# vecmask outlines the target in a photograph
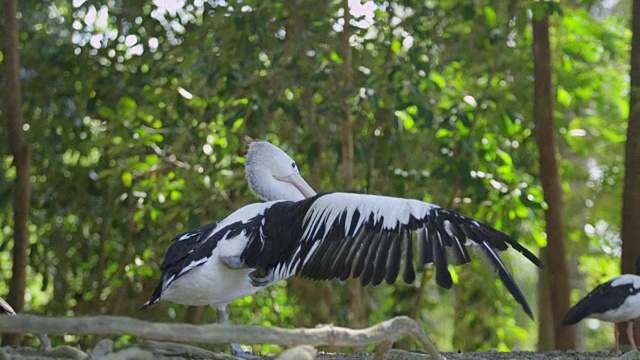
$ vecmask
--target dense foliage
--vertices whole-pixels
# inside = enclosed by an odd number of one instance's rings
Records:
[[[349,2],[352,11],[351,68],[345,68],[343,3],[334,1],[170,1],[48,0],[21,4],[20,31],[25,133],[33,152],[31,240],[27,311],[49,315],[118,314],[163,321],[214,322],[215,314],[164,302],[147,311],[136,311],[151,293],[159,276],[158,266],[174,234],[223,217],[244,204],[256,201],[244,181],[243,161],[249,138],[270,140],[295,156],[304,176],[317,191],[348,190],[416,198],[440,204],[494,225],[534,250],[545,245],[542,196],[538,173],[532,114],[533,85],[530,19],[541,6],[529,1],[447,1]],[[594,1],[586,5],[567,1],[551,18],[557,130],[560,135],[561,171],[566,196],[565,229],[577,289],[589,288],[618,271],[623,146],[628,112],[627,85],[629,33],[625,11]],[[409,314],[419,319],[441,349],[535,349],[536,322],[529,320],[481,261],[452,270],[458,283],[453,291],[438,290],[427,269],[415,284],[367,288],[364,305],[370,323],[399,314]],[[231,305],[231,317],[235,322],[293,327],[323,323],[350,324],[348,287],[338,282],[320,283],[293,279]],[[0,141],[0,295],[6,294],[11,265],[11,194],[15,170],[5,140]],[[517,254],[505,256],[530,302],[535,304],[537,272]],[[340,173],[344,131],[352,132],[355,147],[354,180],[348,183]],[[594,331],[600,324],[590,321],[585,329],[585,347],[592,349],[610,345],[611,333]],[[350,112],[351,126],[345,126],[345,109]],[[55,341],[80,341],[69,336]],[[0,127],[0,140],[8,136]],[[576,290],[574,301],[585,292]]]

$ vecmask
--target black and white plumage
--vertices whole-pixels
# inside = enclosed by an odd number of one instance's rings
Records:
[[[246,220],[256,215],[265,204],[257,203],[243,207],[218,223],[212,223],[176,236],[173,240],[160,267],[162,273],[160,282],[150,298],[142,307],[146,307],[156,303],[160,300],[166,300],[185,305],[211,305],[217,309],[219,323],[228,323],[226,307],[230,302],[254,293],[260,289],[250,283],[248,275],[253,270],[237,269],[238,265],[233,263],[233,255],[242,250],[242,236],[246,231]],[[245,167],[247,180],[251,189],[263,200],[287,200],[296,201],[317,194],[300,176],[296,163],[283,151],[270,143],[259,141],[250,144]],[[244,358],[253,358],[244,352],[238,344],[231,343],[231,351],[233,355]]]
[[[143,305],[148,306],[162,299],[186,305],[225,305],[233,300],[255,293],[259,289],[248,284],[247,275],[249,271],[232,268],[218,260],[222,257],[229,260],[229,256],[238,256],[244,245],[241,239],[248,230],[248,220],[260,213],[267,203],[255,203],[241,208],[220,222],[212,223],[176,236],[173,240],[160,267],[162,271],[161,281],[148,302]],[[267,200],[300,200],[316,194],[300,175],[296,164],[287,154],[277,147],[267,142],[254,142],[250,144],[245,169],[249,185],[260,198]],[[224,290],[212,294],[205,290],[209,288]],[[244,286],[237,286],[245,282]]]
[[[591,318],[614,323],[616,351],[619,351],[619,333],[615,323],[622,322],[627,322],[627,336],[633,350],[638,350],[634,339],[633,320],[640,319],[640,257],[636,259],[636,274],[624,274],[613,278],[606,282],[599,285],[590,292],[570,309],[563,320],[563,325],[573,325],[586,318]]]
[[[359,278],[363,285],[377,285],[382,282],[393,283],[401,272],[404,282],[411,283],[415,278],[415,266],[434,264],[437,284],[448,289],[454,284],[448,269],[448,251],[454,264],[463,264],[472,261],[466,247],[472,245],[477,246],[491,262],[506,287],[529,316],[533,316],[525,298],[496,252],[512,246],[539,267],[542,261],[510,237],[482,223],[438,206],[417,200],[347,193],[327,193],[297,202],[274,202],[251,222],[255,228],[249,235],[240,258],[241,262],[250,268],[258,269],[249,275],[255,285],[268,285],[296,274],[313,279],[337,279]]]
[[[410,283],[415,279],[416,267],[434,263],[437,284],[448,289],[453,283],[448,267],[450,256],[453,264],[463,264],[471,261],[467,246],[474,245],[488,258],[506,287],[528,315],[533,317],[528,303],[497,253],[511,246],[540,268],[543,263],[533,254],[513,239],[487,225],[452,211],[418,200],[348,193],[325,193],[296,201],[278,200],[244,206],[223,220],[177,236],[169,250],[161,267],[163,273],[160,283],[145,307],[162,299],[189,305],[212,305],[225,315],[224,309],[229,302],[251,294],[266,286],[296,274],[312,279],[359,278],[363,285],[394,282],[401,273],[404,281]],[[252,185],[251,171],[247,169],[250,186],[264,198],[277,192]],[[295,194],[311,195],[312,189]],[[246,162],[249,167],[251,157],[251,148]],[[271,180],[266,170],[262,175]],[[286,175],[273,179],[289,179]],[[277,196],[287,196],[286,191]]]

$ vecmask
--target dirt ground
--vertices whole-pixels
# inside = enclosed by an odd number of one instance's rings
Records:
[[[473,353],[441,353],[446,359],[451,360],[493,359],[500,360],[524,359],[525,360],[600,360],[609,359],[632,360],[640,360],[640,353],[636,352],[621,354],[617,354],[608,351],[596,352],[566,352],[554,351],[552,352],[495,352]],[[392,350],[387,358],[389,360],[425,360],[431,358],[426,354],[396,350]],[[316,359],[329,360],[368,360],[373,359],[373,354],[321,354]]]
[[[88,353],[68,346],[63,346],[48,350],[29,348],[14,348],[8,347],[0,348],[0,360],[52,360],[57,359],[90,360],[150,360],[154,359],[169,360],[198,360],[202,359],[225,360],[237,359],[229,355],[211,352],[195,347],[181,344],[161,343],[149,341],[139,346],[131,347],[115,352],[111,352],[111,343],[99,345]],[[592,352],[566,352],[554,351],[552,352],[514,352],[504,353],[496,352],[474,353],[441,353],[446,359],[453,360],[487,359],[506,360],[516,359],[533,360],[601,360],[608,359],[631,360],[640,360],[640,352],[630,352],[623,354],[616,354],[610,351]],[[333,354],[319,353],[315,359],[322,360],[370,360],[374,358],[374,354],[368,353],[344,354]],[[389,360],[426,360],[431,358],[426,354],[417,352],[410,352],[399,350],[391,350],[387,358]],[[312,360],[303,353],[294,353],[289,353],[289,357],[267,356],[263,359],[286,360]]]

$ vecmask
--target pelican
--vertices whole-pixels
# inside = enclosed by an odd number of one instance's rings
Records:
[[[436,284],[451,289],[453,282],[448,267],[447,251],[455,265],[472,261],[466,247],[472,245],[485,254],[497,272],[499,277],[527,315],[533,318],[529,305],[497,253],[512,247],[542,269],[542,263],[535,255],[509,236],[483,223],[429,203],[412,199],[339,192],[317,194],[302,178],[294,161],[284,152],[268,142],[255,142],[250,145],[245,168],[249,185],[264,202],[246,205],[219,222],[210,224],[177,236],[170,247],[161,266],[162,274],[160,283],[145,306],[151,305],[162,299],[186,305],[211,305],[217,309],[219,322],[228,323],[227,304],[296,274],[313,280],[359,278],[362,285],[395,282],[401,271],[404,282],[409,283],[415,281],[415,267],[433,263],[435,269]],[[250,354],[244,353],[238,344],[231,344],[232,355],[250,359]]]
[[[638,351],[634,337],[634,320],[640,318],[640,257],[636,257],[635,274],[624,274],[615,277],[606,282],[599,285],[590,292],[570,309],[563,320],[563,325],[572,325],[577,323],[585,318],[593,318],[614,323],[615,346],[616,352],[620,352],[619,339],[619,333],[616,322],[627,322],[626,334],[633,351]]]
[[[161,300],[166,300],[185,305],[197,306],[210,305],[216,309],[219,323],[227,324],[229,317],[226,307],[231,301],[253,294],[265,286],[254,286],[248,276],[253,269],[241,269],[240,263],[234,263],[242,241],[233,241],[238,236],[243,237],[246,230],[243,226],[243,221],[253,216],[255,211],[269,203],[255,203],[241,208],[220,222],[215,222],[181,234],[174,238],[160,267],[162,272],[161,279],[151,297],[142,307],[147,307]],[[269,142],[257,141],[250,144],[245,163],[245,172],[249,186],[258,197],[266,201],[285,200],[295,202],[317,194],[303,179],[294,160],[282,150]],[[238,343],[231,343],[230,347],[232,355],[247,359],[257,358],[243,351]]]

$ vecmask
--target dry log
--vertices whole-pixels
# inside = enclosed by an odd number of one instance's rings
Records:
[[[31,333],[118,336],[126,334],[147,340],[168,341],[188,343],[222,344],[234,342],[251,344],[266,343],[288,346],[301,345],[360,346],[384,343],[376,357],[383,358],[390,348],[388,344],[396,341],[403,337],[408,336],[416,340],[426,349],[433,359],[441,359],[439,353],[414,320],[403,316],[394,318],[365,329],[353,329],[324,325],[310,329],[288,329],[247,325],[226,325],[220,324],[200,325],[157,323],[125,317],[104,316],[88,317],[59,317],[53,318],[29,315],[17,315],[13,316],[0,316],[0,333]]]

